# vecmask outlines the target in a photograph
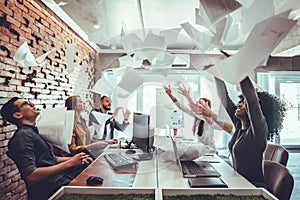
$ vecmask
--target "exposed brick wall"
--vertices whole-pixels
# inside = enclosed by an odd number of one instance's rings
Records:
[[[87,110],[90,110],[92,99],[91,88],[94,83],[94,69],[96,52],[46,7],[38,0],[0,0],[0,107],[9,99],[15,96],[27,98],[33,102],[39,109],[63,106],[66,98],[71,95],[80,95],[83,100],[87,102]],[[16,199],[21,200],[27,198],[24,182],[21,180],[20,175],[13,161],[7,157],[7,143],[12,136],[15,129],[15,125],[6,124],[0,118],[0,199]],[[23,67],[16,63],[13,59],[14,54],[19,46],[26,40],[35,57],[36,57],[52,49],[52,53],[47,57],[45,66],[27,67]],[[66,68],[66,44],[76,42],[76,53],[74,63],[75,71],[69,75]]]

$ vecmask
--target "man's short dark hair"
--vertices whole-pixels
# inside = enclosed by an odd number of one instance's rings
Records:
[[[19,120],[13,117],[13,114],[19,110],[19,109],[15,104],[14,106],[15,101],[16,101],[20,98],[16,97],[11,98],[8,102],[7,102],[3,105],[0,112],[4,120],[5,120],[11,123],[18,125],[20,122]]]
[[[104,98],[108,98],[108,96],[105,96],[105,95],[100,98],[101,102]]]

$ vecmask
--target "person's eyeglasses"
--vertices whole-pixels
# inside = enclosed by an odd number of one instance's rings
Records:
[[[23,103],[21,103],[18,107],[19,109],[24,106],[28,105],[32,105],[33,104],[29,101],[23,101]]]

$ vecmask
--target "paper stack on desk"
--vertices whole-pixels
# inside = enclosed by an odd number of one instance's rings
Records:
[[[41,111],[40,117],[37,122],[37,127],[41,136],[55,146],[60,149],[70,154],[68,146],[71,142],[72,135],[74,123],[75,110],[68,110],[67,111],[65,107],[61,108],[56,108],[46,109]]]

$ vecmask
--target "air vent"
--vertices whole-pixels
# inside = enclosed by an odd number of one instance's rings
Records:
[[[189,68],[190,64],[190,55],[188,54],[176,54],[176,56],[172,65],[172,68]]]

